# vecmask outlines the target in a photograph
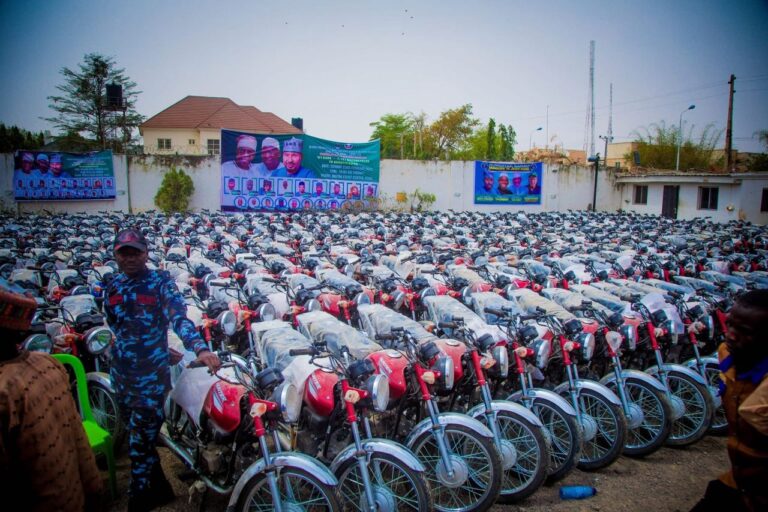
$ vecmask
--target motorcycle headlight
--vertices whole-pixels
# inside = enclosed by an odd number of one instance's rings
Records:
[[[419,298],[422,300],[427,297],[436,295],[436,291],[430,286],[423,289],[418,292]]]
[[[310,300],[306,302],[305,306],[304,306],[306,311],[320,311],[322,310],[322,306],[318,300],[314,299],[310,299]]]
[[[607,344],[609,345],[611,349],[614,353],[618,353],[619,349],[621,348],[622,338],[622,334],[618,332],[614,331],[608,331],[605,336]]]
[[[231,311],[224,311],[218,316],[217,320],[218,324],[221,328],[225,335],[230,336],[234,335],[236,331],[237,325],[237,319],[235,314]]]
[[[441,391],[448,391],[452,389],[454,384],[455,371],[453,359],[447,356],[439,356],[436,360],[432,367],[433,370],[439,372],[439,377],[437,381],[438,389]]]
[[[27,337],[22,344],[24,350],[37,352],[50,353],[53,345],[51,339],[47,336],[43,334],[34,334]]]
[[[595,344],[595,338],[594,334],[590,333],[582,333],[575,339],[581,346],[580,354],[581,358],[585,361],[589,361],[594,354]]]
[[[370,404],[375,411],[380,412],[386,411],[389,401],[389,383],[387,375],[377,374],[379,375],[371,375],[367,380],[365,386]]]
[[[701,318],[701,320],[706,327],[706,331],[705,335],[711,338],[714,335],[715,329],[714,319],[712,315],[706,315]]]
[[[623,325],[619,330],[619,332],[627,343],[627,348],[632,351],[636,350],[637,338],[637,332],[635,327],[631,325]]]
[[[548,365],[549,359],[551,355],[551,341],[543,339],[538,339],[531,344],[530,347],[534,352],[534,359],[536,367],[540,369],[545,369]]]
[[[399,309],[402,307],[406,297],[406,294],[400,290],[396,290],[391,294],[393,302],[393,309]]]
[[[508,376],[509,364],[509,354],[506,346],[497,346],[493,348],[493,356],[496,361],[496,363],[492,369],[493,373],[502,378],[506,378]]]
[[[670,337],[672,343],[676,345],[678,341],[678,337],[675,329],[675,325],[673,320],[670,319],[663,322],[660,327],[666,331]]]
[[[369,296],[364,292],[360,292],[355,296],[354,301],[357,306],[363,305],[372,303],[371,302]]]
[[[519,288],[513,284],[510,284],[504,287],[504,295],[508,298],[512,299],[510,298],[514,295],[511,293]]]
[[[297,389],[292,383],[284,382],[274,390],[272,400],[278,404],[283,420],[288,423],[294,423],[299,420],[302,403],[302,398]]]
[[[258,316],[260,321],[268,321],[275,320],[277,315],[276,311],[273,305],[266,303],[268,304],[263,304],[259,306],[257,310]]]
[[[472,291],[470,286],[466,286],[461,289],[460,293],[461,299],[463,303],[468,304],[471,299],[471,295]]]
[[[110,328],[104,327],[96,327],[89,330],[85,334],[85,345],[89,352],[95,355],[101,354],[103,352],[107,349],[112,341],[114,336]]]
[[[70,293],[70,295],[87,295],[91,293],[90,287],[82,285],[78,285],[73,287]]]

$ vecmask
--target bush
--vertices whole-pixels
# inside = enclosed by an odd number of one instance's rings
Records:
[[[160,209],[167,214],[177,212],[182,213],[187,212],[190,199],[194,191],[194,184],[192,179],[183,170],[172,167],[165,175],[161,185],[154,199],[155,205]]]

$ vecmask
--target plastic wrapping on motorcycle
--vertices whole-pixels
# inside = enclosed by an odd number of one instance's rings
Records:
[[[450,274],[455,278],[463,278],[467,280],[471,284],[486,281],[475,271],[470,269],[465,266],[461,265],[450,265],[448,266]]]
[[[538,308],[543,308],[548,314],[555,315],[560,321],[566,321],[576,318],[574,315],[558,304],[546,298],[539,295],[531,290],[524,288],[512,291],[513,297],[522,310],[529,314],[535,313]]]
[[[286,281],[288,285],[292,290],[296,291],[302,288],[312,288],[320,285],[320,281],[313,277],[302,273],[297,273],[287,276]],[[321,293],[321,290],[313,290],[312,293],[315,298]]]
[[[681,334],[685,333],[685,328],[679,313],[675,307],[664,301],[664,297],[660,294],[656,293],[649,293],[640,300],[649,310],[652,313],[658,310],[664,310],[667,314],[669,318],[673,320],[674,330],[674,334]]]
[[[99,310],[94,297],[91,295],[73,295],[71,296],[63,297],[60,302],[62,309],[66,310],[73,320],[77,318],[80,314],[98,312]]]
[[[297,316],[299,328],[306,336],[326,344],[329,351],[335,355],[340,356],[342,352],[341,348],[346,347],[353,359],[361,359],[372,353],[383,349],[380,345],[374,342],[364,334],[352,327],[340,321],[331,315],[321,311],[315,311],[301,314]]]
[[[493,324],[498,323],[498,317],[493,314],[485,312],[485,308],[490,308],[508,311],[513,316],[518,316],[524,313],[522,311],[514,301],[508,300],[496,293],[492,292],[478,292],[471,295],[471,303],[474,310],[481,318],[485,318],[489,324]]]
[[[402,328],[418,342],[436,338],[430,333],[418,322],[412,319],[390,309],[380,304],[365,304],[359,306],[358,309],[364,328],[369,337],[374,340],[377,335],[386,335],[391,333],[392,328]]]
[[[624,301],[612,294],[596,287],[594,283],[589,285],[573,284],[568,288],[581,294],[585,297],[593,301],[593,305],[598,303],[613,312],[618,312],[630,316],[639,316],[632,309],[631,303]]]
[[[541,292],[544,297],[560,305],[570,311],[574,308],[580,307],[583,303],[586,297],[575,290],[567,290],[559,288],[546,288]],[[593,302],[591,307],[610,316],[613,312],[612,310],[603,305],[598,302]]]
[[[426,307],[431,320],[437,323],[447,321],[451,321],[453,317],[461,317],[468,328],[478,337],[484,334],[490,334],[496,341],[500,341],[506,338],[499,328],[487,323],[473,311],[452,297],[443,295],[445,296],[433,296],[425,297],[423,301]],[[452,330],[447,328],[446,332],[451,336]]]
[[[329,285],[340,290],[345,290],[347,286],[351,285],[359,287],[361,286],[359,282],[333,268],[324,268],[316,271],[316,275],[321,282]]]
[[[189,416],[196,426],[200,427],[200,419],[209,391],[214,384],[221,379],[209,373],[207,368],[187,368],[183,370],[176,381],[169,397],[180,406]]]

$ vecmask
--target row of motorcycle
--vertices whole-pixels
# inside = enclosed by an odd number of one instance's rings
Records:
[[[150,266],[168,271],[186,298],[189,317],[224,364],[215,375],[193,365],[194,358],[170,331],[174,386],[167,400],[161,439],[191,470],[192,487],[227,495],[235,510],[486,510],[495,503],[516,503],[575,469],[595,470],[609,466],[622,454],[641,458],[665,446],[690,446],[708,433],[721,434],[728,428],[717,391],[716,347],[725,337],[727,311],[738,292],[768,286],[768,232],[746,223],[715,224],[707,219],[677,221],[649,216],[579,212],[528,214],[449,212],[414,214],[378,213],[225,214],[206,211],[188,216],[155,213],[46,216],[4,220],[0,236],[0,276],[38,297],[39,310],[25,345],[28,349],[78,354],[88,369],[90,399],[99,420],[120,440],[124,436],[107,372],[113,335],[102,314],[103,292],[117,271],[109,249],[117,228],[140,228],[150,242]]]

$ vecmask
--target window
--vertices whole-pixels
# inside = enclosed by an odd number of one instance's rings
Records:
[[[699,187],[699,209],[706,210],[717,210],[718,206],[718,194],[719,190],[718,187]]]
[[[188,139],[188,145],[193,146],[197,143],[196,142],[195,139]]]
[[[158,138],[157,141],[158,150],[171,150],[171,139],[167,138]]]
[[[220,139],[207,139],[207,150],[209,156],[218,155],[220,154]]]
[[[764,188],[762,190],[761,207],[760,211],[763,212],[768,212],[768,189]]]
[[[634,185],[634,204],[640,204],[644,205],[647,204],[648,189],[648,185]]]

